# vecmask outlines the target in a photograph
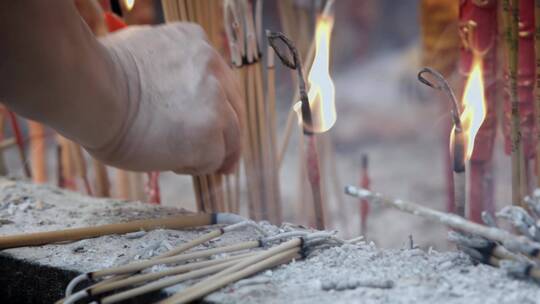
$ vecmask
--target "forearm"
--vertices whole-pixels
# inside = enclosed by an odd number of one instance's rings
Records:
[[[111,58],[109,54],[88,29],[78,14],[72,0],[57,0],[53,1],[35,0],[0,0],[0,100],[22,116],[47,124],[59,131],[69,138],[75,139],[85,146],[91,148],[97,148],[107,143],[121,127],[123,113],[127,113],[128,106],[125,76]]]

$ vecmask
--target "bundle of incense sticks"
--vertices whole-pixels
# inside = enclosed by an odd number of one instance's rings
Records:
[[[222,31],[222,26],[220,21],[222,17],[221,1],[203,0],[162,0],[162,6],[166,22],[183,21],[198,23],[206,32],[209,40],[214,47],[219,50],[223,50]],[[224,177],[220,174],[210,174],[205,175],[193,176],[193,187],[198,211],[205,212],[212,212],[223,211],[238,212],[238,192],[231,190],[230,176]],[[235,182],[238,183],[238,177]]]
[[[265,98],[263,79],[262,43],[261,34],[262,2],[256,1],[257,7],[253,7],[252,2],[245,0],[225,0],[224,5],[224,25],[228,40],[230,57],[244,90],[245,109],[247,129],[245,133],[243,157],[247,184],[249,214],[251,218],[257,220],[266,219],[274,223],[280,223],[282,217],[279,186],[278,181],[277,151],[274,139],[275,114],[273,109],[275,104],[273,68],[273,58],[269,58],[268,93]]]

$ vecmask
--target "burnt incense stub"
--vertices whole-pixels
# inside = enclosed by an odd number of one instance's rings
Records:
[[[466,151],[464,133],[461,131],[454,130],[454,136],[453,140],[454,140],[452,147],[453,163],[453,170],[457,173],[461,173],[465,171],[465,161],[466,157],[465,155]]]

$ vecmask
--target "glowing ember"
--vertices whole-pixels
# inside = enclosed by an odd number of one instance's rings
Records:
[[[462,124],[462,126],[466,141],[466,156],[467,160],[470,159],[474,149],[474,140],[486,116],[486,108],[484,92],[484,87],[481,62],[477,60],[473,63],[473,67],[466,84],[462,100],[463,106],[463,110],[460,116]]]
[[[327,16],[322,16],[318,18],[316,29],[316,50],[315,57],[308,76],[308,80],[310,88],[308,94],[313,122],[313,132],[321,133],[330,129],[334,124],[336,120],[335,97],[335,90],[333,82],[330,76],[329,68],[330,62],[330,46],[331,34],[333,26],[333,17]]]
[[[125,5],[128,11],[131,11],[134,6],[135,2],[135,0],[125,0],[124,3],[125,1]]]

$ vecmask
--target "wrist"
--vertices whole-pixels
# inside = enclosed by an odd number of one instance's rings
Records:
[[[140,79],[136,64],[130,52],[124,48],[119,44],[112,43],[106,39],[101,39],[102,45],[107,58],[109,73],[113,82],[112,86],[116,96],[108,109],[112,119],[110,125],[104,126],[106,129],[103,134],[107,134],[100,142],[90,146],[85,146],[86,150],[98,158],[104,160],[110,164],[121,163],[125,153],[128,143],[124,141],[127,133],[131,130],[139,109],[140,99]]]

